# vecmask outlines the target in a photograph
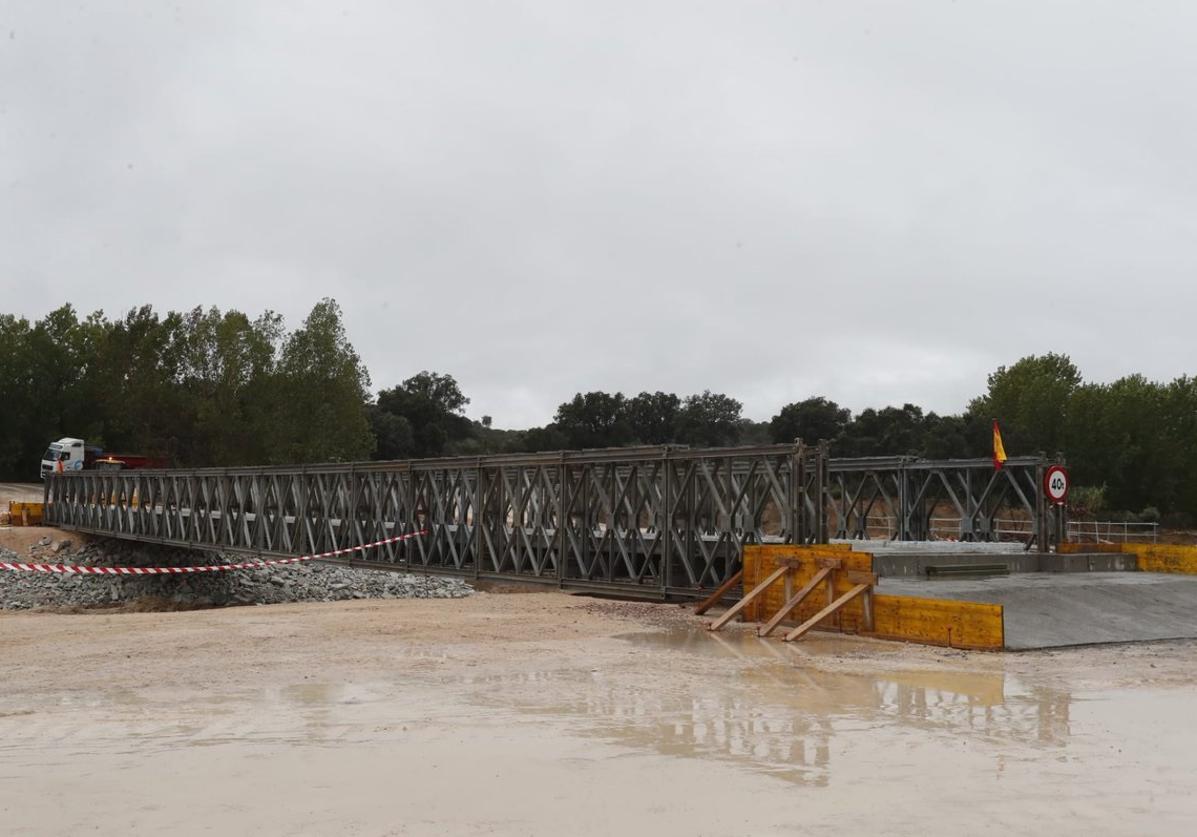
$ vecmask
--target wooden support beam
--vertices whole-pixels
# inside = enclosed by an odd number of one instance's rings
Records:
[[[709,625],[709,630],[718,630],[742,610],[745,606],[762,593],[773,583],[790,570],[786,567],[780,567],[772,573],[756,587]]]
[[[875,586],[878,581],[876,574],[870,572],[852,571],[850,570],[843,573],[842,578],[852,585],[862,584],[866,584],[870,586]]]
[[[833,576],[826,579],[826,601],[829,607],[834,601],[836,596],[835,587],[836,578]],[[836,629],[839,629],[839,619],[837,615],[835,620],[836,624]]]
[[[832,568],[823,568],[817,572],[807,584],[787,601],[762,628],[758,629],[758,635],[763,637],[769,635],[788,614],[792,611],[832,572]]]
[[[707,598],[700,603],[693,612],[697,615],[702,615],[714,605],[722,599],[731,589],[742,581],[744,569],[741,569],[724,582]]]
[[[850,584],[857,585],[865,584],[869,588],[862,596],[862,611],[861,630],[871,633],[875,630],[875,625],[873,601],[873,589],[878,581],[876,574],[870,572],[848,571],[841,576]]]
[[[837,612],[848,603],[871,588],[866,584],[858,584],[824,608],[808,620],[785,636],[784,640],[788,642],[796,640],[811,630],[825,618]]]

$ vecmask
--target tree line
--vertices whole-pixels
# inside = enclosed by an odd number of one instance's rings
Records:
[[[856,414],[821,395],[785,405],[767,422],[744,418],[740,401],[724,393],[581,392],[561,404],[547,425],[519,430],[497,429],[486,415],[474,420],[465,415],[470,402],[452,375],[425,370],[374,394],[368,372],[348,338],[337,302],[325,298],[291,331],[273,311],[251,318],[240,311],[212,308],[162,314],[145,305],[113,320],[98,312],[82,318],[67,304],[36,321],[0,314],[0,479],[30,480],[48,442],[63,436],[81,437],[112,450],[162,455],[181,467],[414,458],[654,444],[705,446],[827,440],[834,456],[912,455],[933,458],[985,457],[991,454],[991,421],[998,418],[1009,454],[1063,453],[1072,471],[1078,503],[1090,512],[1117,512],[1186,526],[1197,507],[1197,380],[1186,376],[1164,384],[1134,374],[1107,384],[1086,382],[1067,355],[1030,356],[990,373],[986,388],[959,415],[939,415],[912,404],[865,409]]]
[[[48,443],[64,436],[83,438],[112,451],[162,455],[183,466],[286,463],[307,460],[340,460],[367,457],[375,443],[364,405],[370,400],[368,373],[347,339],[337,303],[326,299],[316,305],[298,329],[288,332],[279,316],[269,311],[254,319],[238,311],[197,310],[160,315],[146,305],[111,321],[98,312],[81,319],[69,304],[35,322],[0,314],[0,474],[9,479],[30,479]]]

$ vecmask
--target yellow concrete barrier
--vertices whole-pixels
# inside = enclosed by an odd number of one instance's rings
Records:
[[[1189,574],[1197,574],[1197,546],[1162,544],[1133,544],[1129,543],[1120,545],[1123,552],[1135,555],[1139,571],[1146,572]]]
[[[34,526],[42,524],[43,512],[43,503],[10,501],[8,512],[10,525],[17,526]]]
[[[1122,543],[1101,543],[1097,544],[1075,543],[1060,544],[1057,551],[1061,554],[1098,553],[1116,553],[1131,554],[1136,556],[1137,570],[1147,572],[1189,574],[1197,574],[1197,546],[1168,544]]]
[[[1002,605],[964,601],[898,596],[876,595],[874,601],[875,637],[976,650],[1000,650],[1004,648],[1004,613]]]
[[[841,561],[843,570],[871,572],[872,554],[852,552],[848,545],[824,545],[808,546],[786,545],[745,546],[743,559],[744,571],[743,587],[746,591],[754,588],[777,568],[776,559],[835,558]],[[779,580],[745,608],[744,618],[751,621],[767,621],[785,602],[785,585]],[[790,620],[800,624],[827,605],[826,596],[816,593],[803,602],[790,616]],[[805,586],[819,569],[813,560],[807,560],[792,575],[794,589]],[[837,616],[849,626],[855,627],[863,616],[862,602],[852,602]],[[852,586],[840,577],[835,589],[837,595],[847,592]]]
[[[873,595],[874,630],[863,631],[864,615],[862,600],[853,601],[819,627],[887,639],[978,650],[1000,650],[1004,648],[1004,612],[1001,605],[961,601],[899,596]],[[763,545],[745,547],[743,557],[743,590],[752,590],[777,568],[778,559],[808,559],[792,575],[792,586],[796,589],[808,583],[818,570],[816,558],[838,558],[844,571],[872,573],[873,556],[869,553],[852,551],[849,545]],[[745,607],[744,618],[749,621],[766,622],[785,604],[785,586],[779,579]],[[802,623],[820,611],[827,603],[827,593],[818,589],[787,617],[786,623]],[[841,596],[853,586],[843,573],[837,573],[834,593]]]

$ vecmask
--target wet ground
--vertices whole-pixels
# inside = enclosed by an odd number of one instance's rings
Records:
[[[1187,642],[1011,654],[968,653],[819,635],[792,645],[759,639],[743,628],[711,635],[688,611],[669,606],[600,602],[549,593],[477,596],[459,601],[399,601],[228,609],[185,613],[0,616],[0,818],[9,834],[148,833],[410,834],[960,834],[1063,833],[1188,834],[1197,811],[1197,726],[1190,721],[1197,699],[1197,644]]]
[[[30,502],[40,502],[43,498],[43,486],[42,482],[32,483],[22,483],[0,482],[0,505],[6,509],[9,501]]]

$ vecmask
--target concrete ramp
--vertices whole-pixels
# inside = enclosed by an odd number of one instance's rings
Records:
[[[1134,572],[1054,573],[1026,573],[983,579],[929,581],[924,579],[883,577],[876,588],[879,594],[1002,604],[1004,610],[1005,646],[1013,651],[1092,644],[1191,638],[1197,638],[1197,576]]]

